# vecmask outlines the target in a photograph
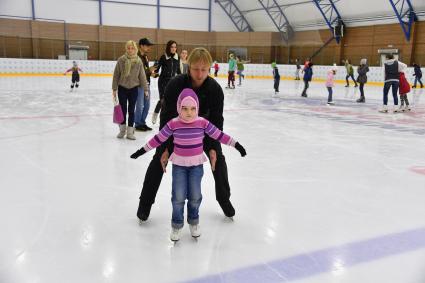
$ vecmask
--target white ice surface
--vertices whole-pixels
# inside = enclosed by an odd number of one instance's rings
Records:
[[[225,218],[215,199],[213,178],[206,163],[202,189],[204,197],[200,210],[202,235],[198,241],[193,240],[186,225],[181,239],[175,246],[169,239],[171,212],[171,166],[164,178],[148,221],[141,226],[137,223],[136,213],[142,181],[152,154],[133,160],[128,157],[156,132],[136,132],[137,141],[115,139],[118,129],[112,122],[111,78],[82,77],[78,91],[69,92],[69,77],[0,77],[0,283],[31,282],[49,283],[68,282],[179,282],[233,271],[334,247],[425,227],[425,89],[414,89],[409,96],[413,109],[411,113],[381,114],[377,112],[382,102],[382,87],[365,86],[367,103],[357,105],[358,89],[337,85],[334,91],[335,107],[326,106],[327,91],[323,83],[312,83],[307,100],[300,97],[302,83],[282,80],[279,95],[274,97],[271,80],[245,80],[242,87],[225,91],[224,130],[245,146],[248,156],[242,159],[234,148],[224,147],[236,215],[233,222]],[[297,281],[305,283],[360,282],[425,283],[425,248],[420,246],[411,250],[346,267],[337,257],[335,271],[308,275]],[[157,100],[157,88],[153,87],[151,112]],[[217,282],[243,282],[222,280]]]

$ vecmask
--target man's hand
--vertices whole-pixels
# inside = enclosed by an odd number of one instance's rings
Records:
[[[242,157],[246,156],[246,151],[242,145],[238,142],[237,141],[235,145],[236,151],[237,149],[240,153]]]
[[[162,168],[164,173],[166,173],[166,167],[168,163],[169,154],[168,149],[166,149],[161,156],[160,161]]]
[[[217,159],[217,155],[215,150],[211,149],[209,152],[210,160],[212,171],[215,171],[215,167]]]

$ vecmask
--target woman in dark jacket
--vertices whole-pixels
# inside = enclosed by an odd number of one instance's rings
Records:
[[[177,43],[172,40],[167,42],[165,54],[162,55],[159,60],[158,65],[156,72],[157,73],[161,72],[159,76],[158,82],[159,96],[160,99],[157,104],[154,111],[152,118],[152,123],[155,124],[157,120],[159,112],[160,112],[164,98],[165,89],[168,83],[172,78],[181,73],[180,68],[180,63],[179,58],[177,52]]]
[[[357,99],[357,102],[360,103],[364,103],[365,101],[364,90],[364,86],[367,82],[367,73],[369,70],[369,68],[367,64],[367,59],[361,59],[360,62],[360,64],[357,70],[358,74],[357,81],[358,82],[360,86],[359,87],[361,95],[359,99]]]

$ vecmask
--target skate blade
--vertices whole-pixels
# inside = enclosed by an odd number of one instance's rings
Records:
[[[227,222],[234,222],[234,220],[233,216],[231,217],[229,217],[225,216],[224,220]]]

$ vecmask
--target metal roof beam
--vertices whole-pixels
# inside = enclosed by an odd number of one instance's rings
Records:
[[[333,37],[335,37],[336,42],[339,43],[340,41],[340,36],[335,36],[334,33],[334,29],[339,25],[344,26],[344,24],[340,15],[333,1],[331,0],[313,0],[319,10],[324,18],[328,26],[331,31]]]
[[[389,0],[390,3],[396,15],[404,34],[407,41],[410,41],[411,31],[413,23],[413,22],[418,20],[410,0]]]
[[[289,42],[290,37],[291,38],[293,34],[293,30],[289,23],[289,22],[286,16],[283,12],[281,8],[276,2],[275,0],[258,0],[258,1],[262,6],[269,16],[278,30],[286,44],[290,43]]]
[[[240,10],[235,4],[233,0],[215,0],[215,4],[216,2],[224,11],[227,14],[238,30],[240,32],[252,32],[253,30],[244,16]]]

